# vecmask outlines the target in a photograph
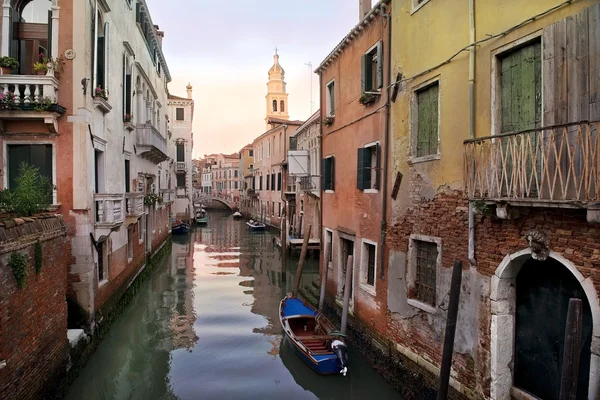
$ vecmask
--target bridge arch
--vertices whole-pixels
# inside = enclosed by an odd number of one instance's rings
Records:
[[[224,205],[233,211],[233,210],[237,209],[237,205],[232,201],[231,201],[214,196],[201,196],[194,201],[194,205],[196,209],[201,207],[203,202],[214,201],[218,202]]]

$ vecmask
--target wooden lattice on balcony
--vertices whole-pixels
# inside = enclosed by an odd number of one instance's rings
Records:
[[[564,202],[570,201],[583,202],[599,201],[600,197],[600,147],[599,134],[600,122],[582,122],[541,128],[465,141],[464,146],[464,167],[465,189],[471,199],[511,200],[547,201]]]

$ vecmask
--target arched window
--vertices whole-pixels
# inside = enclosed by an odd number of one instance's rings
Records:
[[[277,112],[277,100],[273,100],[273,112]]]
[[[280,102],[280,111],[283,112],[285,111],[284,102],[282,99]]]

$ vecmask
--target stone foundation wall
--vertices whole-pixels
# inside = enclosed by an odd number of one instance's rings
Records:
[[[10,220],[0,223],[0,397],[10,399],[35,399],[44,398],[45,393],[53,387],[55,378],[65,373],[68,357],[66,292],[67,286],[67,267],[70,261],[70,246],[66,238],[66,227],[61,217],[51,216],[42,216],[34,219],[28,218]],[[27,260],[27,266],[24,287],[19,288],[9,261],[12,253],[23,254]],[[38,272],[36,272],[35,252],[36,242],[41,246],[42,262]]]

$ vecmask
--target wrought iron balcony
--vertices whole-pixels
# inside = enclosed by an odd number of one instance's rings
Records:
[[[187,166],[186,162],[176,162],[176,171],[179,172],[183,172],[187,171]]]
[[[509,203],[539,203],[550,206],[583,205],[600,200],[600,122],[582,122],[571,124],[539,128],[512,133],[464,141],[465,181],[465,189],[471,200],[490,200]]]
[[[300,189],[304,191],[319,191],[320,189],[320,176],[302,176],[304,177],[300,177]]]
[[[102,228],[114,229],[123,224],[125,215],[123,207],[124,203],[124,194],[114,194],[96,193],[94,194],[95,210],[95,223],[97,227]]]
[[[3,122],[7,121],[40,120],[46,125],[50,133],[57,133],[57,119],[66,112],[66,109],[58,104],[58,81],[54,76],[50,75],[39,76],[37,75],[0,75],[0,93],[2,98],[0,101],[0,119]],[[10,128],[8,124],[1,123],[0,126],[0,133],[10,133]]]
[[[136,126],[137,140],[137,151],[139,155],[157,164],[167,160],[167,141],[155,127],[150,124],[139,124]]]
[[[126,217],[138,217],[144,214],[144,197],[143,193],[132,192],[134,193],[125,193],[125,201]]]

